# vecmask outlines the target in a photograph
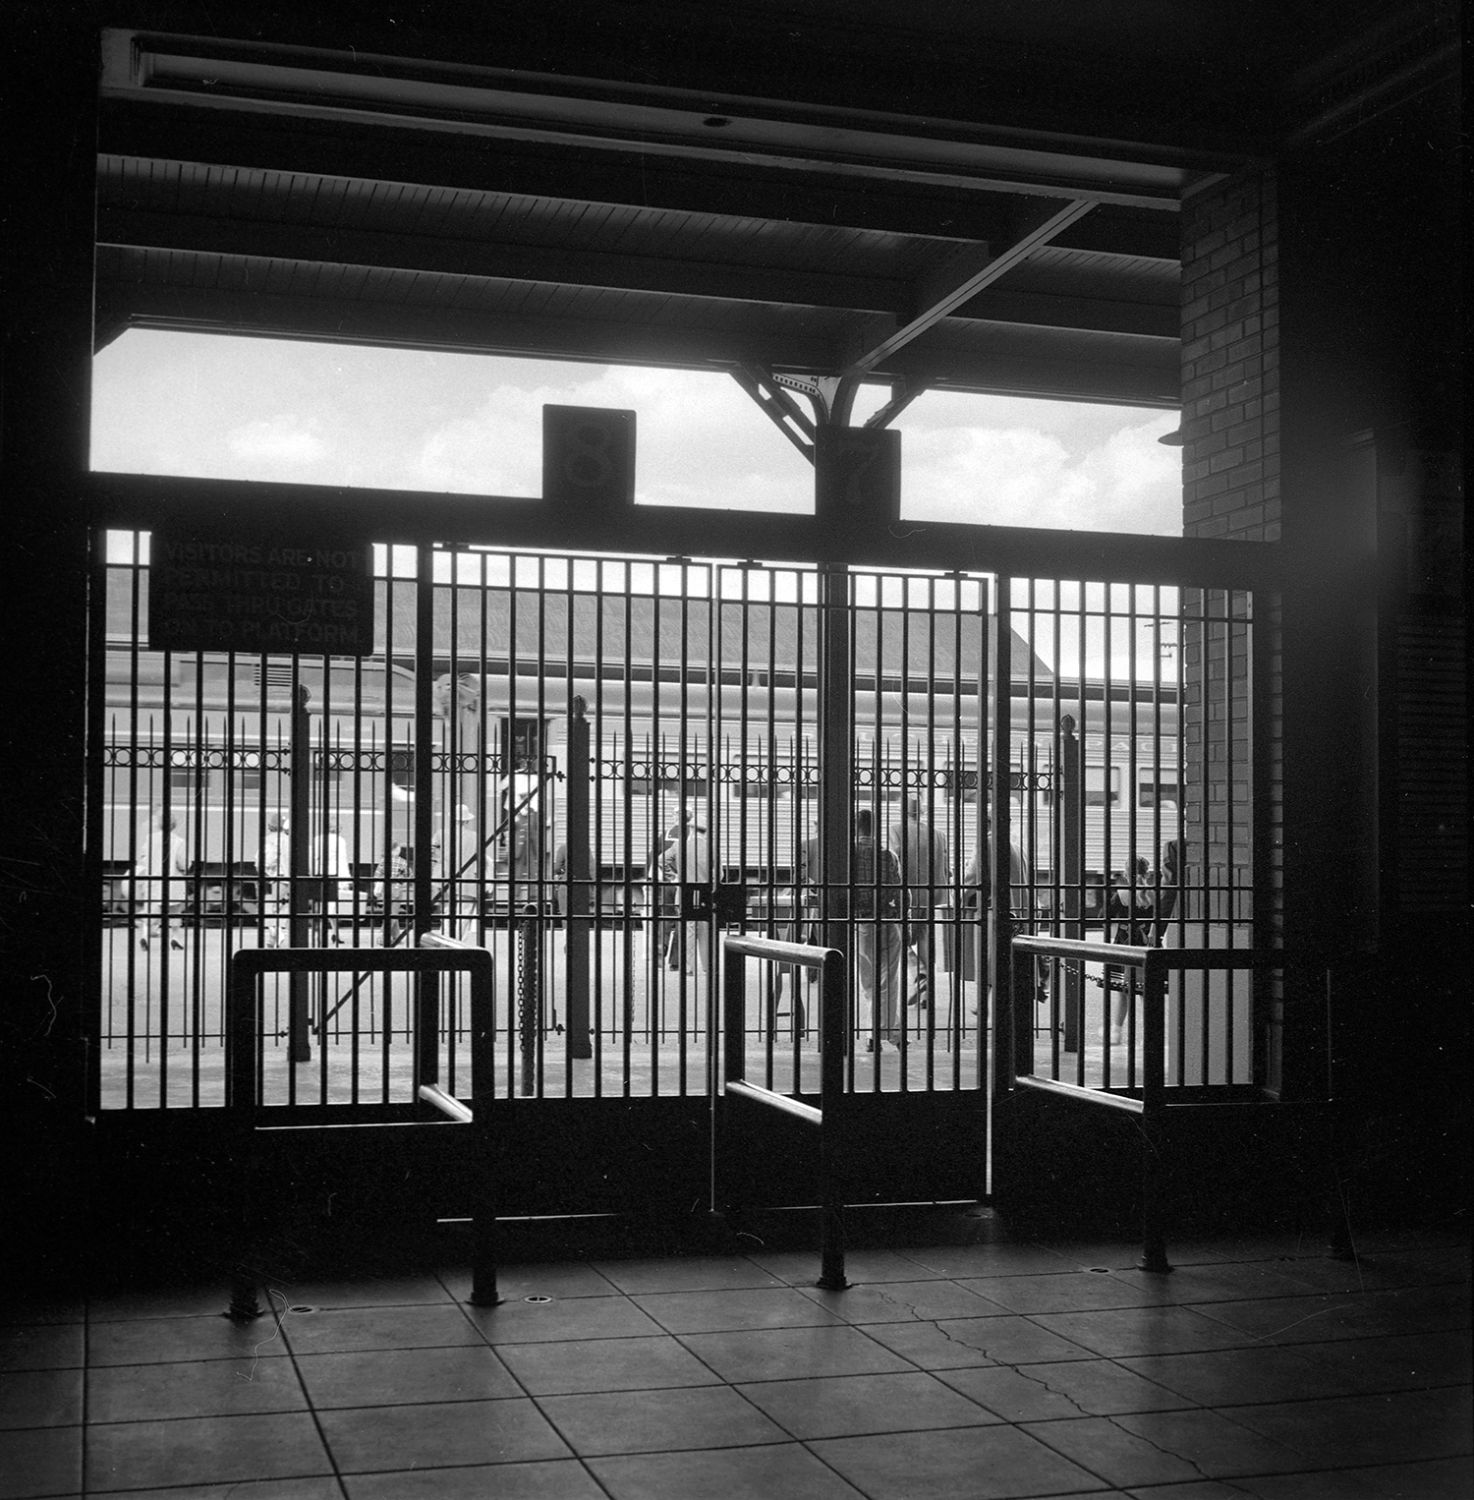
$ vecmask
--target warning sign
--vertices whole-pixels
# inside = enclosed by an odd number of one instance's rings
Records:
[[[361,656],[373,653],[374,584],[370,546],[321,538],[255,538],[238,533],[158,530],[152,536],[149,576],[148,625],[150,648],[182,651],[298,652]]]

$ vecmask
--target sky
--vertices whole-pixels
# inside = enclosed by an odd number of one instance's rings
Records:
[[[541,491],[541,407],[549,403],[634,409],[637,414],[636,503],[797,512],[812,509],[813,469],[731,378],[722,374],[131,329],[99,353],[94,362],[91,463],[95,470],[536,497]],[[904,518],[1164,535],[1181,535],[1180,450],[1156,441],[1179,424],[1177,412],[926,392],[892,424],[902,433],[902,514]],[[857,402],[857,419],[878,408],[890,394],[880,387]]]

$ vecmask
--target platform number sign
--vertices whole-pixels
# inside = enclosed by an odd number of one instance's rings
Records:
[[[557,506],[597,513],[625,510],[634,504],[634,482],[636,413],[629,410],[549,405],[543,407],[543,490],[545,501]]]
[[[816,512],[821,520],[838,525],[894,523],[900,516],[900,433],[890,429],[820,427],[816,434],[815,468],[816,486]]]

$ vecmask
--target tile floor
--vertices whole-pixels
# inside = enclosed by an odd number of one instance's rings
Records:
[[[156,1500],[459,1500],[463,1497],[668,1500],[938,1500],[942,1497],[1128,1496],[1164,1500],[1435,1500],[1473,1495],[1468,1242],[1455,1234],[1415,1232],[1363,1240],[1354,1264],[1324,1258],[1317,1247],[1276,1238],[1173,1246],[1173,1275],[1139,1273],[1130,1243],[873,1244],[849,1255],[850,1290],[817,1290],[815,1254],[754,1249],[747,1256],[525,1263],[502,1268],[500,1307],[470,1308],[466,1271],[275,1286],[272,1314],[244,1327],[223,1318],[224,1287],[205,1283],[74,1300],[12,1302],[0,1327],[0,1498],[124,1494]]]

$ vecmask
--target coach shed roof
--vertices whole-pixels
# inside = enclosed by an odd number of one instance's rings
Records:
[[[466,672],[509,661],[590,664],[625,663],[638,675],[650,674],[658,666],[709,666],[715,654],[726,672],[745,669],[750,676],[816,671],[819,645],[817,607],[783,604],[725,602],[720,607],[721,645],[713,654],[711,603],[702,598],[483,588],[462,585],[436,591],[433,653],[438,663]],[[974,611],[859,608],[851,614],[854,669],[861,675],[904,675],[939,682],[979,680],[985,664],[987,618]],[[375,648],[405,662],[414,655],[416,635],[414,586],[379,579],[375,588]],[[149,579],[147,568],[137,572],[137,594],[120,585],[107,589],[107,632],[115,643],[145,645]],[[1053,672],[1015,631],[1011,643],[1012,676],[1049,682]]]

